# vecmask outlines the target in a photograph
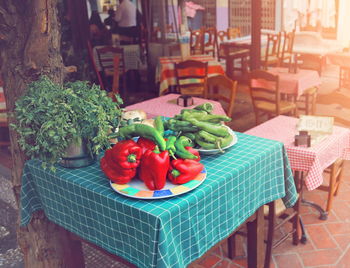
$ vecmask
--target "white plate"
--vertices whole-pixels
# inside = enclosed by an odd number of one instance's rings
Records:
[[[180,195],[188,192],[198,187],[206,178],[207,173],[205,168],[194,178],[188,182],[184,184],[173,184],[167,180],[166,184],[162,190],[153,190],[155,191],[150,190],[145,186],[144,182],[137,178],[132,179],[128,184],[117,184],[110,181],[110,184],[113,190],[120,194],[131,198],[142,199],[158,199],[172,197]]]
[[[204,149],[200,147],[201,148],[195,148],[201,153],[199,154],[207,155],[211,155],[215,154],[222,153],[219,149]],[[233,140],[231,142],[228,146],[222,148],[223,152],[224,151],[229,148],[233,146],[233,145],[237,143],[237,137],[233,130],[230,128],[226,126],[227,127],[230,134],[231,135],[233,136]]]

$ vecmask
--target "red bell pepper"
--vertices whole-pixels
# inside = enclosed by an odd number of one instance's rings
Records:
[[[170,164],[170,168],[168,172],[168,176],[167,176],[170,181],[175,184],[181,184],[186,183],[191,180],[195,178],[203,169],[204,165],[194,160],[188,159],[175,159],[177,160],[172,160]]]
[[[112,181],[119,184],[125,184],[129,182],[136,174],[136,168],[139,166],[142,153],[142,148],[136,144],[133,140],[124,140],[114,145],[112,149],[106,150],[104,157],[101,159],[100,164],[101,168],[106,176]]]
[[[198,157],[197,158],[192,160],[199,162],[201,158],[200,159],[200,155],[198,151],[199,150],[197,150],[190,146],[186,146],[185,149],[194,155]]]
[[[151,140],[143,137],[139,137],[138,141],[137,142],[138,145],[142,148],[142,152],[145,153],[146,150],[150,150],[152,151],[154,150],[156,146],[155,142],[154,142]]]
[[[129,182],[136,174],[136,168],[128,169],[123,169],[115,165],[109,165],[108,157],[106,156],[105,156],[101,158],[100,162],[100,166],[106,177],[115,183],[120,184],[125,184]]]
[[[169,155],[168,151],[164,151],[160,152],[156,149],[155,151],[147,150],[142,157],[139,172],[139,176],[141,180],[143,180],[148,189],[153,190],[159,190],[163,188],[166,182],[167,172],[169,168],[170,162]]]
[[[136,168],[139,166],[141,157],[142,155],[142,149],[135,141],[131,140],[124,140],[115,144],[112,149],[112,156],[111,154],[112,161],[122,168],[127,169]]]

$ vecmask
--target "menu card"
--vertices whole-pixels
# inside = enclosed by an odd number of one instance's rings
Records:
[[[334,119],[333,117],[315,116],[305,115],[301,115],[298,122],[297,126],[297,130],[300,131],[307,131],[310,136],[311,134],[311,146],[312,146],[320,142],[331,134],[332,134],[333,130]]]

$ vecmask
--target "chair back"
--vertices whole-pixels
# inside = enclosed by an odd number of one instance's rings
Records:
[[[283,31],[282,34],[282,42],[280,56],[280,61],[282,65],[285,60],[289,60],[289,64],[291,64],[291,58],[293,50],[294,42],[295,31],[289,32]]]
[[[236,96],[237,86],[237,81],[234,81],[224,75],[219,75],[217,76],[209,77],[207,80],[207,88],[205,98],[215,100],[219,102],[222,106],[226,112],[227,116],[232,117],[234,106]]]
[[[177,81],[177,88],[181,94],[187,95],[200,96],[205,96],[206,85],[208,70],[208,62],[204,62],[193,60],[187,60],[175,64],[175,73]]]
[[[97,82],[99,83],[101,89],[104,90],[105,90],[105,86],[103,82],[103,80],[99,71],[96,65],[96,62],[93,53],[93,49],[90,41],[87,41],[87,48],[91,65],[97,78]]]
[[[275,107],[274,112],[276,115],[280,115],[280,104],[279,81],[279,75],[274,75],[264,70],[254,70],[248,74],[250,95],[253,103],[254,109],[267,107]]]
[[[114,101],[116,100],[114,95],[117,94],[119,94],[119,75],[120,75],[119,71],[120,59],[118,55],[115,55],[113,59],[114,70],[113,75],[113,79],[112,90],[111,95],[112,93],[112,98]]]
[[[190,47],[191,53],[192,55],[197,54],[203,54],[204,52],[204,33],[203,29],[199,29],[197,30],[192,30],[190,33]]]
[[[227,33],[228,39],[233,39],[237,38],[241,36],[241,33],[240,28],[229,28],[231,27],[227,28]]]
[[[204,36],[203,34],[204,44],[204,52],[205,54],[212,53],[213,55],[213,57],[215,57],[215,53],[217,41],[216,32],[216,28],[214,27],[209,27],[204,30]]]
[[[279,61],[280,50],[281,38],[281,34],[280,32],[275,34],[273,33],[268,33],[267,36],[267,43],[264,57],[265,59],[263,64],[265,67],[265,68],[271,64],[275,64],[278,65]]]
[[[119,71],[125,74],[124,53],[123,55],[124,51],[123,48],[119,47],[105,46],[104,47],[96,48],[96,50],[98,58],[99,63],[104,74],[108,76],[112,76],[114,71],[114,63],[113,61],[116,54],[119,58]]]
[[[219,43],[225,41],[227,38],[228,40],[228,35],[227,31],[224,31],[220,30],[222,31],[217,31],[217,39]]]

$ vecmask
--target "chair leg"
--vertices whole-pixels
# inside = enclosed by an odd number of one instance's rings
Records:
[[[236,240],[235,238],[236,234],[232,234],[234,235],[229,236],[227,240],[228,257],[228,258],[232,260],[233,259],[236,257],[236,244],[235,240]]]
[[[307,238],[304,225],[300,216],[299,217],[299,222],[301,230],[301,238],[300,242],[303,244],[305,244],[307,242]]]
[[[333,200],[334,196],[334,192],[335,180],[336,180],[333,168],[332,166],[332,169],[330,177],[328,192],[328,198],[327,200],[326,211],[329,213],[332,207]]]
[[[268,220],[267,242],[266,245],[264,268],[269,268],[270,266],[271,258],[272,256],[273,240],[275,225],[275,202],[272,202],[268,204],[269,209]]]

